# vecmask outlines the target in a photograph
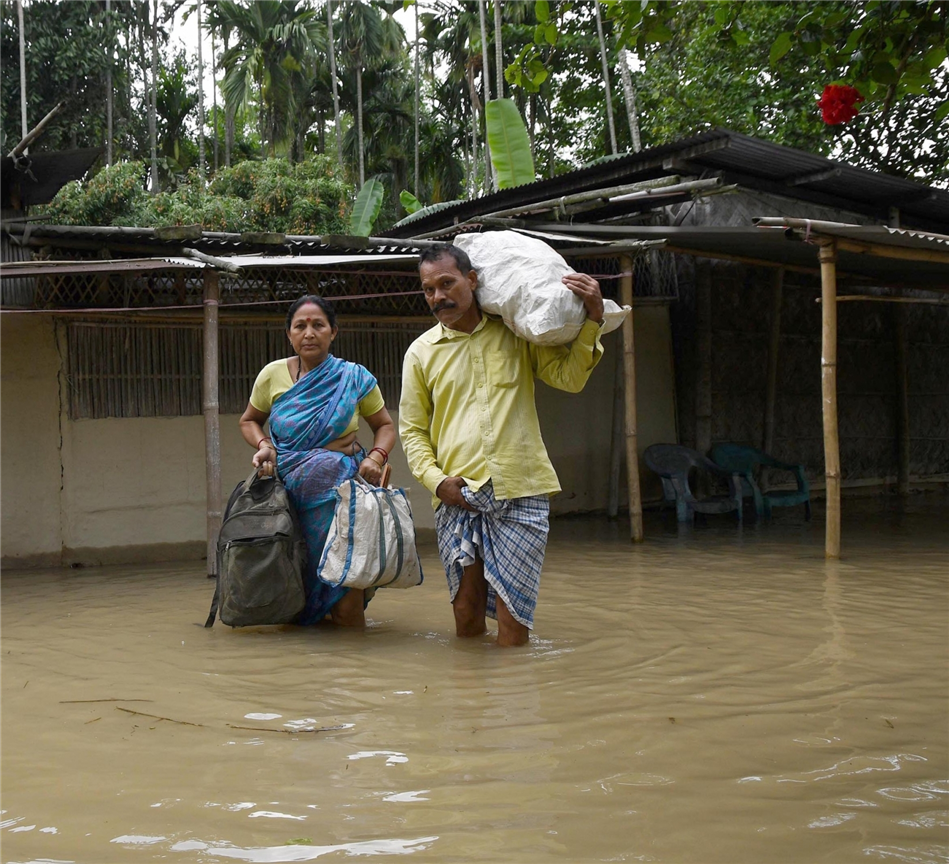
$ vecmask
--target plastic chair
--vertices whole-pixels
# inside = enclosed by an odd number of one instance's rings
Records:
[[[803,465],[782,462],[754,447],[732,443],[723,443],[712,446],[711,459],[724,470],[736,473],[740,476],[743,495],[754,497],[756,515],[770,518],[772,507],[791,506],[803,503],[805,508],[805,520],[811,520],[811,509],[809,499],[809,485],[806,478]],[[790,490],[762,492],[754,476],[754,472],[758,466],[794,473],[798,489]]]
[[[684,446],[672,444],[654,444],[647,448],[643,455],[646,465],[661,477],[665,499],[675,503],[678,522],[693,523],[695,512],[716,514],[736,511],[740,523],[742,519],[741,479],[738,474],[726,471],[698,452]],[[729,495],[714,495],[698,498],[690,487],[689,474],[692,469],[727,480],[729,487]]]

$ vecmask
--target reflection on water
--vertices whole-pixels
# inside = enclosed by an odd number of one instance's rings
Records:
[[[949,555],[946,498],[926,495],[904,512],[878,500],[845,506],[845,561],[822,559],[822,519],[806,525],[785,511],[771,525],[738,527],[725,518],[679,534],[669,517],[653,521],[642,548],[627,543],[624,526],[593,520],[555,521],[532,645],[501,652],[487,640],[456,641],[444,581],[435,578],[408,592],[380,592],[370,607],[371,626],[363,634],[323,628],[200,629],[212,588],[195,565],[4,574],[2,604],[2,854],[4,862],[287,862],[397,855],[432,862],[664,861],[669,862],[858,861],[936,862],[949,860]],[[434,548],[423,563],[438,573]]]

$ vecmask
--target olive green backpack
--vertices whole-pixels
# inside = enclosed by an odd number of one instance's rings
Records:
[[[221,622],[234,627],[289,623],[295,620],[305,606],[304,576],[306,563],[306,546],[296,511],[282,482],[276,477],[259,478],[255,468],[248,478],[236,487],[227,505],[217,544],[217,583],[206,627],[212,627],[219,610]]]

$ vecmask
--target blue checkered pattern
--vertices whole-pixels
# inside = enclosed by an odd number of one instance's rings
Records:
[[[498,595],[517,621],[532,629],[549,526],[549,498],[545,495],[499,500],[494,497],[493,485],[489,482],[475,492],[464,486],[461,493],[476,512],[443,504],[436,510],[435,519],[440,556],[446,571],[452,602],[457,594],[464,568],[474,563],[477,556],[483,560],[486,580],[488,584],[487,616],[496,619],[496,602]]]

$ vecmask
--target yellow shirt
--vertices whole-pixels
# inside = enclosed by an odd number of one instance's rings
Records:
[[[492,479],[496,497],[500,500],[560,492],[559,482],[543,443],[534,400],[534,377],[567,392],[580,392],[604,352],[599,340],[600,325],[587,319],[575,341],[567,346],[540,346],[519,338],[498,319],[484,317],[471,334],[451,330],[439,323],[416,339],[406,352],[399,415],[400,438],[412,473],[432,494],[447,476],[462,476],[474,491]],[[436,509],[440,501],[433,496]]]
[[[286,358],[267,364],[259,374],[255,382],[250,399],[250,404],[259,411],[269,414],[275,400],[294,385]],[[378,385],[360,401],[351,421],[341,437],[357,431],[359,416],[372,416],[384,407],[384,400]]]

